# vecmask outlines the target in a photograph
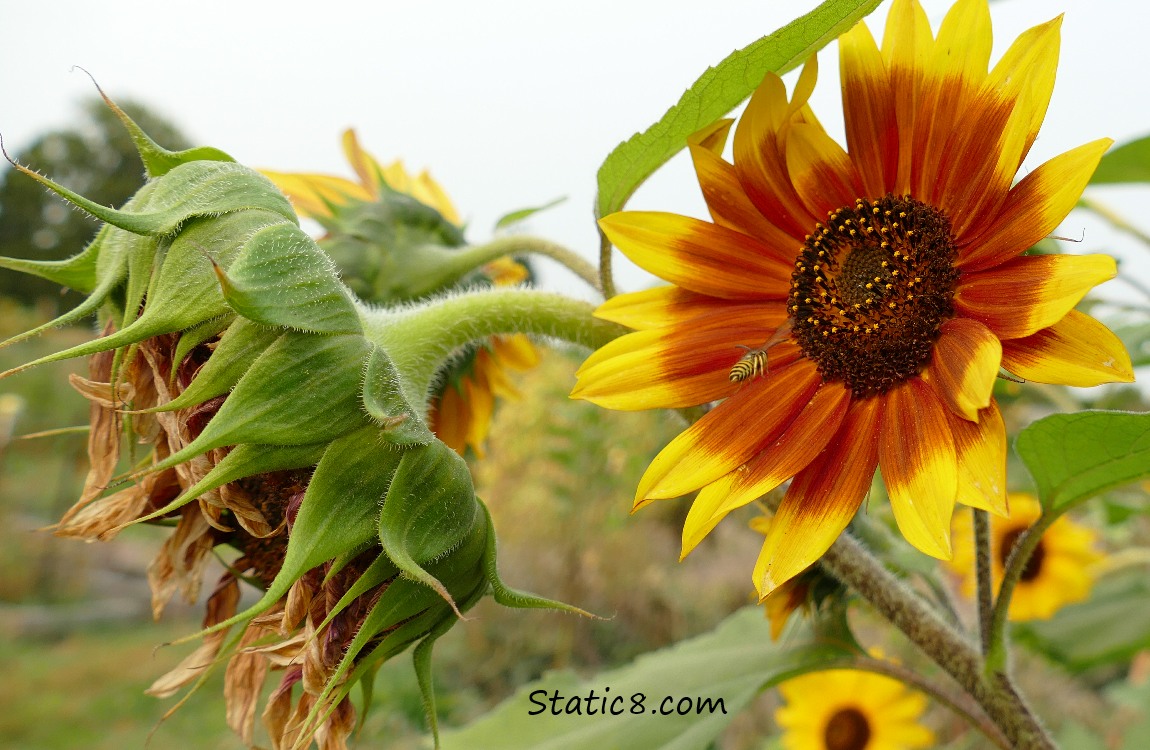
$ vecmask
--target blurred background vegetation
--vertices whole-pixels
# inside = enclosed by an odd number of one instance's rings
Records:
[[[746,526],[758,512],[752,505],[719,526],[682,565],[677,562],[688,499],[656,504],[631,517],[633,489],[651,458],[683,427],[672,414],[616,413],[566,398],[582,353],[559,349],[548,353],[540,367],[520,378],[522,400],[501,405],[491,433],[487,459],[473,467],[479,493],[491,508],[499,535],[503,576],[511,585],[572,603],[608,619],[593,621],[562,614],[506,610],[486,600],[438,643],[435,672],[442,725],[461,726],[486,712],[518,687],[554,669],[571,668],[585,675],[627,662],[637,655],[706,632],[752,600],[749,572],[763,538]],[[27,439],[18,437],[88,423],[87,404],[67,386],[68,373],[86,371],[83,361],[47,365],[0,383],[0,634],[0,748],[144,748],[153,729],[152,748],[241,748],[225,723],[219,675],[170,719],[156,727],[171,702],[152,699],[142,692],[189,650],[155,646],[198,629],[200,606],[172,604],[161,624],[152,623],[145,570],[164,536],[147,527],[128,530],[112,544],[86,544],[55,538],[46,530],[75,500],[87,468],[83,431]],[[1023,686],[1040,706],[1089,739],[1104,736],[1109,718],[1102,699],[1128,689],[1135,671],[1150,673],[1150,594],[1146,559],[1131,559],[1116,565],[1090,602],[1021,632],[1033,651],[1020,657]],[[14,157],[104,204],[120,205],[140,186],[143,171],[125,134],[101,102],[87,103],[76,126],[48,134]],[[98,226],[10,169],[0,174],[0,254],[47,259],[68,257],[81,249]],[[419,691],[406,654],[381,669],[362,747],[425,748],[426,731]],[[1095,407],[1147,410],[1144,393],[1133,386],[1082,391],[1002,382],[998,393],[1012,435],[1022,425],[1053,411]],[[0,340],[35,326],[75,302],[46,281],[0,272]],[[1086,512],[1116,546],[1150,548],[1146,487],[1113,491]],[[770,691],[731,724],[718,746],[727,750],[761,748],[772,727]],[[89,326],[58,330],[0,352],[2,370],[93,336]],[[948,712],[935,708],[928,722],[954,748],[978,748],[978,739]],[[179,147],[187,142],[173,127],[140,106],[124,108],[163,144]],[[1139,364],[1150,362],[1150,331],[1143,324],[1119,329]],[[891,519],[878,482],[865,519],[879,529]],[[912,665],[922,658],[889,637],[882,648]],[[870,638],[886,631],[863,613],[854,624]],[[908,576],[920,575],[928,561],[908,551]],[[1025,483],[1025,469],[1012,463],[1011,483]],[[1085,647],[1107,643],[1104,654]]]

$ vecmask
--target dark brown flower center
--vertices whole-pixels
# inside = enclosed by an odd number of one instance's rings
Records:
[[[1021,574],[1020,579],[1023,583],[1034,580],[1040,575],[1045,553],[1041,541],[1034,549]],[[1026,529],[1021,527],[1008,532],[1003,536],[999,552],[1000,561],[1004,567],[1011,552]]]
[[[865,715],[856,708],[844,708],[833,714],[827,723],[824,732],[824,741],[826,750],[865,750],[871,737],[871,728]]]
[[[952,301],[959,274],[953,263],[958,254],[948,218],[937,209],[908,197],[889,196],[873,201],[858,199],[854,206],[837,209],[809,235],[795,263],[788,306],[794,336],[806,356],[815,361],[824,381],[843,380],[857,397],[881,393],[917,374],[929,360],[940,326],[953,314]]]

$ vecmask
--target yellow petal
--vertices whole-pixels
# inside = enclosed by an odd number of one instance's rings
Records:
[[[687,143],[692,146],[700,147],[715,155],[721,155],[726,143],[729,131],[735,120],[727,118],[719,120],[698,130],[687,138]]]
[[[987,407],[991,402],[994,383],[997,377],[1002,356],[1002,345],[996,336],[984,325],[968,318],[956,318],[944,323],[933,349],[930,370],[938,391],[952,411],[970,421],[977,421],[979,410]]]
[[[954,439],[958,466],[958,487],[955,501],[969,506],[986,510],[1001,516],[1008,515],[1006,492],[1006,472],[1007,440],[1004,422],[996,402],[992,400],[989,406],[979,412],[977,421],[970,421],[951,415],[949,422]]]
[[[1107,138],[1094,141],[1066,152],[1046,162],[1025,177],[1011,189],[997,219],[980,234],[960,243],[960,256],[956,265],[968,272],[989,268],[1015,257],[1055,230],[1076,204],[1100,160],[1113,141]]]
[[[664,279],[691,291],[727,299],[784,299],[788,296],[793,267],[777,260],[759,240],[728,228],[676,214],[653,212],[619,212],[601,219],[599,224],[612,243],[638,265]]]
[[[958,485],[956,447],[947,416],[947,409],[933,388],[919,378],[912,378],[889,391],[883,398],[884,406],[879,461],[897,524],[904,537],[921,552],[943,559],[950,558],[950,523]]]
[[[957,313],[982,322],[1001,340],[1025,337],[1055,324],[1077,305],[1090,289],[1116,275],[1116,262],[1109,256],[1097,254],[1084,256],[1052,255],[1021,256],[986,271],[961,276],[954,301]]]
[[[1086,387],[1113,382],[1134,382],[1134,375],[1130,357],[1121,341],[1106,327],[1086,314],[1071,310],[1066,316],[1056,323],[1029,336],[1003,342],[1003,367],[1012,373],[1029,381]]]
[[[805,124],[795,124],[789,131],[786,152],[787,165],[791,180],[809,212],[817,216],[822,216],[839,207],[850,204],[863,193],[861,184],[852,162],[840,145],[827,135],[820,126]]]
[[[756,303],[746,303],[734,302],[692,292],[673,285],[667,285],[637,292],[616,295],[598,307],[594,313],[595,317],[615,322],[637,330],[644,330],[670,325],[677,325],[696,318]]]

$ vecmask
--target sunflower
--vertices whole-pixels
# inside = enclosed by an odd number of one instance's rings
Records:
[[[785,702],[776,712],[775,721],[784,732],[781,745],[788,750],[912,750],[934,746],[934,733],[917,722],[928,705],[924,695],[910,690],[897,680],[873,673],[848,670],[830,670],[801,676],[782,683],[779,690]]]
[[[462,223],[456,208],[441,186],[425,170],[417,175],[409,173],[400,160],[384,166],[360,146],[354,130],[349,129],[343,134],[342,143],[345,155],[357,177],[358,182],[331,175],[263,171],[288,196],[299,215],[319,221],[329,233],[327,240],[335,241],[341,232],[340,209],[358,204],[382,201],[390,192],[406,195],[437,211],[461,242]],[[489,430],[496,397],[510,399],[519,396],[508,376],[510,371],[527,371],[539,363],[539,352],[525,335],[492,337],[457,359],[443,380],[442,389],[430,405],[430,421],[437,436],[462,456],[469,448],[481,459],[484,454],[484,444]],[[477,277],[465,279],[466,284],[514,285],[528,281],[528,269],[510,258],[501,258],[485,265]],[[357,269],[373,275],[380,271],[369,258],[363,258],[366,248],[356,241],[352,258],[338,251],[341,246],[329,247],[337,259],[346,260],[345,275]],[[390,301],[375,297],[353,284],[354,289],[372,303]]]
[[[733,121],[723,120],[693,135],[688,144],[712,222],[659,212],[620,212],[601,219],[602,231],[625,255],[672,285],[612,298],[596,314],[638,330],[598,350],[582,365],[574,396],[617,409],[678,408],[724,400],[658,453],[638,485],[635,506],[698,491],[683,529],[684,556],[726,515],[792,478],[755,566],[754,583],[762,598],[816,560],[847,527],[880,467],[898,527],[911,544],[933,557],[950,558],[950,518],[955,501],[1005,515],[1006,434],[991,390],[1001,367],[1027,380],[1082,386],[1133,379],[1129,358],[1119,340],[1100,323],[1073,309],[1089,290],[1117,272],[1111,257],[1025,254],[1070,212],[1111,139],[1100,139],[1055,157],[1014,182],[1040,127],[1052,91],[1059,46],[1060,17],[1025,32],[988,73],[991,30],[987,0],[959,0],[934,36],[918,0],[894,0],[881,48],[861,23],[839,39],[847,149],[829,138],[807,103],[817,78],[817,60],[807,61],[789,101],[782,80],[770,73],[753,94],[733,135],[733,164],[720,157]]]
[[[1008,616],[1013,621],[1048,619],[1063,606],[1087,599],[1093,583],[1093,566],[1104,557],[1094,549],[1098,538],[1094,531],[1063,516],[1046,531],[1025,568],[1011,598]],[[1010,514],[1005,518],[994,517],[990,520],[992,579],[996,595],[1003,577],[1005,562],[1022,533],[1040,517],[1042,507],[1031,495],[1011,493],[1009,498]],[[973,598],[977,588],[972,523],[968,514],[959,514],[954,518],[953,533],[956,555],[946,564],[959,578],[960,589],[964,596]]]

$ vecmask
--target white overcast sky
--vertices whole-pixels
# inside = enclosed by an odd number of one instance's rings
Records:
[[[597,243],[591,216],[596,169],[617,142],[656,120],[707,66],[816,6],[816,0],[661,0],[582,0],[566,3],[514,0],[265,2],[202,0],[195,2],[41,0],[7,4],[0,19],[5,29],[0,51],[0,130],[10,151],[18,151],[46,129],[64,126],[78,114],[77,101],[93,93],[91,83],[71,65],[88,68],[113,98],[140,100],[173,120],[195,141],[222,148],[244,163],[275,169],[349,174],[338,145],[339,133],[355,125],[365,146],[383,160],[402,157],[410,168],[430,168],[469,220],[468,238],[482,242],[499,215],[566,195],[568,202],[532,219],[530,229],[594,258]],[[1121,142],[1150,132],[1147,74],[1150,69],[1150,3],[1115,0],[1003,0],[992,4],[996,59],[1019,32],[1065,11],[1061,62],[1051,110],[1026,168],[1096,137],[1109,136]],[[706,215],[687,160],[681,155],[637,194],[630,207]],[[1110,251],[1148,282],[1148,250],[1087,217],[1074,214],[1059,233],[1087,240],[1070,252]],[[842,129],[834,45],[820,55],[821,78],[813,106],[829,129]],[[1150,231],[1148,188],[1115,188],[1094,193]],[[546,285],[587,296],[574,279],[549,267],[544,269]],[[618,260],[622,290],[646,287],[650,279]],[[923,0],[935,29],[950,4],[942,0]],[[1130,289],[1117,280],[1100,289],[1103,296],[1135,299]],[[868,21],[878,37],[886,4]]]

